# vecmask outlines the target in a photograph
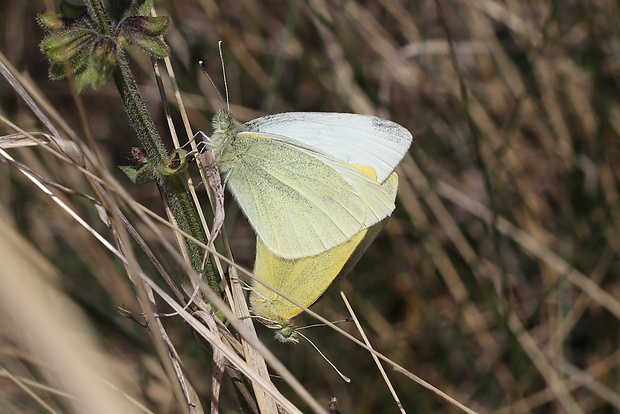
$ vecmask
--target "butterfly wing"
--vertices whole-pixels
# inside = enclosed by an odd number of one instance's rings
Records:
[[[346,242],[362,229],[389,216],[394,208],[394,203],[388,192],[371,177],[354,167],[323,153],[314,156],[296,146],[295,142],[286,138],[252,132],[240,132],[220,159],[227,173],[226,179],[228,187],[259,237],[271,252],[280,257],[290,259],[316,255]]]
[[[250,297],[250,301],[253,314],[280,325],[287,325],[286,321],[304,311],[286,298],[292,299],[307,307],[311,306],[328,288],[347,262],[365,236],[367,229],[363,229],[346,242],[318,255],[294,260],[286,260],[273,255],[258,238],[254,271],[256,278],[268,285],[266,286],[254,280]],[[272,290],[277,289],[284,297]]]
[[[413,137],[408,130],[394,122],[376,117],[357,114],[344,113],[288,112],[261,117],[248,122],[244,125],[251,131],[280,135],[304,143],[348,164],[354,164],[370,166],[376,170],[378,182],[383,182],[402,159],[410,147]]]

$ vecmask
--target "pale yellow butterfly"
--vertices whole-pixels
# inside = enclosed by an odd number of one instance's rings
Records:
[[[205,142],[212,149],[228,188],[245,214],[260,240],[272,254],[281,258],[291,260],[318,255],[351,240],[355,235],[388,217],[394,209],[394,199],[386,188],[377,184],[384,182],[409,148],[413,137],[405,128],[393,122],[371,116],[339,113],[285,113],[267,116],[242,124],[234,119],[228,111],[219,111],[213,119],[213,134]],[[375,170],[377,180],[362,171],[356,165],[369,166]]]

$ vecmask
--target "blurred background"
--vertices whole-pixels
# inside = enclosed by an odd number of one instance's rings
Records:
[[[330,111],[372,114],[393,120],[410,130],[416,140],[397,171],[400,181],[396,212],[368,251],[342,285],[375,349],[475,411],[506,413],[620,413],[620,187],[620,48],[618,3],[606,0],[547,2],[472,0],[275,1],[155,0],[156,12],[173,20],[165,36],[192,128],[210,133],[211,116],[224,106],[198,64],[201,59],[220,92],[223,88],[218,43],[221,39],[232,112],[242,122],[264,114],[291,111]],[[10,165],[0,165],[0,216],[37,252],[21,251],[30,261],[35,253],[48,263],[53,282],[86,317],[91,331],[127,392],[155,413],[179,412],[145,329],[116,308],[135,310],[136,296],[120,262]],[[260,325],[258,334],[312,395],[325,404],[335,395],[342,413],[398,412],[397,406],[367,352],[325,326],[304,331],[353,383],[346,384],[306,342],[293,346],[274,342],[271,333]],[[49,63],[37,46],[45,34],[34,19],[37,12],[58,7],[58,2],[29,1],[0,3],[0,52],[49,104],[79,137],[84,132],[68,82],[48,80]],[[138,144],[112,82],[97,90],[87,89],[80,96],[103,162],[138,202],[163,216],[162,202],[155,184],[132,185],[116,166],[126,164],[129,150]],[[42,364],[19,346],[20,328],[6,315],[0,318],[0,412],[48,412],[17,384],[13,376],[43,383]],[[202,403],[209,406],[211,354],[180,319],[163,321]],[[37,149],[16,149],[10,154],[40,174],[77,191],[90,192],[80,172]],[[406,412],[460,412],[441,398],[386,366]],[[133,73],[163,137],[170,140],[149,57],[134,48],[128,51]],[[227,196],[227,231],[236,262],[251,270],[254,254],[254,233]],[[6,81],[0,81],[1,135],[14,133],[7,120],[30,132],[43,128]],[[331,321],[348,317],[346,310],[336,290],[311,308]],[[104,235],[109,231],[89,202],[69,197],[76,211]],[[221,412],[239,411],[229,378],[222,383]],[[146,239],[173,276],[180,270],[154,237]],[[37,396],[61,412],[65,397],[36,389]],[[296,395],[275,379],[282,392],[306,411]],[[358,336],[352,323],[339,326]],[[314,322],[302,314],[297,325]]]

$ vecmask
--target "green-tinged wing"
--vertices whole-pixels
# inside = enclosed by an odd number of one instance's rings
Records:
[[[273,139],[267,134],[240,132],[218,160],[224,167],[228,187],[259,237],[273,254],[286,259],[294,259],[316,255],[346,242],[363,229],[389,216],[394,208],[393,197],[371,177],[352,166],[323,154],[317,157],[295,147],[294,143]]]

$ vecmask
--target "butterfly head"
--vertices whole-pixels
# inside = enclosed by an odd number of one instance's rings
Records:
[[[212,135],[210,138],[210,147],[214,150],[216,157],[226,151],[226,147],[231,145],[233,142],[235,137],[238,133],[246,130],[246,128],[232,116],[229,111],[224,109],[217,112],[214,116],[212,122]]]

